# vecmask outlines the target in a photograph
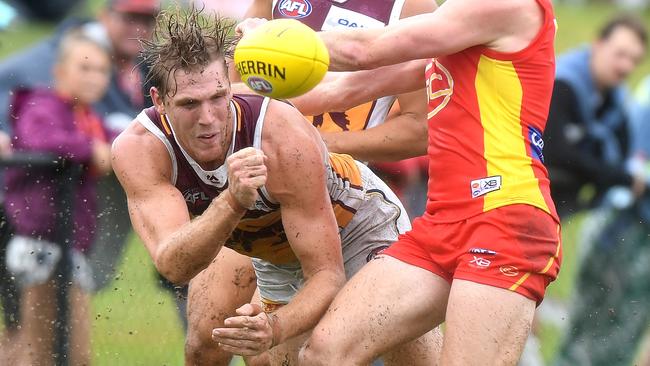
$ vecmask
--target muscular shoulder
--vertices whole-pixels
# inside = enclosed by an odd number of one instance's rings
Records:
[[[262,149],[267,156],[267,167],[269,172],[267,184],[267,188],[276,199],[281,195],[292,193],[286,191],[296,181],[301,179],[307,174],[321,174],[324,168],[323,161],[326,151],[320,136],[313,126],[293,106],[277,101],[270,101],[266,115],[262,135]]]
[[[321,140],[320,136],[316,130],[306,118],[294,107],[287,103],[275,100],[271,100],[268,106],[265,117],[262,138],[262,145],[265,151],[272,152],[273,149],[282,149],[284,146],[306,144],[319,144]]]
[[[171,159],[163,143],[155,136],[136,121],[134,121],[117,137],[113,143],[111,152],[113,168],[118,177],[127,190],[131,187],[135,187],[138,182],[145,181],[149,183],[153,183],[165,181],[170,182],[172,171]],[[138,179],[132,179],[136,175]]]

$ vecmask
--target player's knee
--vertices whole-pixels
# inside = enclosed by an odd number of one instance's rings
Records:
[[[299,355],[300,364],[303,365],[315,366],[326,365],[343,365],[343,360],[338,360],[337,355],[345,355],[345,362],[349,361],[348,354],[342,353],[344,351],[338,349],[335,344],[331,344],[327,340],[332,338],[320,333],[315,329],[313,334],[301,349]]]
[[[228,365],[232,357],[232,355],[221,350],[212,340],[210,335],[212,331],[207,332],[196,329],[191,329],[191,326],[185,341],[185,353],[186,365]]]
[[[326,355],[321,350],[317,349],[308,342],[300,351],[299,356],[299,364],[303,365],[318,366],[323,365],[328,365],[328,360]]]

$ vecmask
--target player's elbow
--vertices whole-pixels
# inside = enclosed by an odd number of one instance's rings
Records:
[[[156,253],[154,260],[154,264],[158,272],[167,280],[176,285],[183,285],[188,283],[193,276],[182,266],[177,263],[172,256],[169,250],[166,250],[165,246],[161,245]]]
[[[346,280],[345,272],[341,266],[341,268],[333,268],[327,271],[329,279],[327,282],[330,285],[333,295],[336,295],[339,291],[345,284]]]

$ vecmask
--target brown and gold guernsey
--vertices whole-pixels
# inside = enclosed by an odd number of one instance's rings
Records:
[[[172,126],[167,116],[158,114],[153,106],[141,112],[136,119],[143,126],[161,140],[168,150],[172,163],[172,182],[183,195],[190,213],[194,216],[200,215],[209,206],[210,202],[228,187],[227,167],[223,165],[214,170],[206,171],[177,143]],[[281,220],[279,204],[270,196],[265,187],[261,187],[258,198],[252,208],[248,210],[227,242],[226,246],[246,255],[278,264],[289,263],[297,260],[288,243]],[[343,228],[349,223],[364,198],[360,172],[355,162],[350,156],[331,153],[323,157],[327,178],[327,186],[339,227]],[[262,134],[265,114],[270,99],[255,95],[234,95],[230,105],[233,127],[232,141],[226,156],[247,147],[261,148]]]
[[[405,0],[273,0],[273,18],[291,18],[296,19],[317,31],[325,31],[338,28],[380,28],[399,20]],[[362,130],[376,126],[384,122],[396,98],[392,95],[355,107],[344,112],[331,112],[320,115],[308,117],[314,126],[325,132],[354,131]]]

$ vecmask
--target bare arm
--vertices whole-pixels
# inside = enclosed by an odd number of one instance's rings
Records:
[[[228,190],[216,198],[201,216],[191,221],[183,196],[171,183],[171,162],[164,146],[152,136],[124,134],[115,141],[112,151],[112,160],[115,172],[126,192],[130,216],[134,229],[143,241],[160,273],[174,283],[186,283],[210,264],[245,212]]]
[[[275,335],[277,344],[298,335],[314,327],[326,310],[345,280],[340,239],[328,192],[325,185],[326,180],[322,149],[318,141],[319,137],[316,132],[295,109],[281,103],[277,103],[270,109],[271,115],[284,117],[266,127],[265,135],[271,136],[267,144],[277,151],[277,159],[269,161],[270,178],[267,187],[281,204],[282,219],[286,234],[293,250],[300,262],[306,283],[289,304],[279,309],[275,314],[280,331]],[[290,139],[282,138],[272,131],[289,131],[297,136]]]
[[[436,57],[455,53],[473,46],[484,45],[499,51],[510,52],[522,49],[533,39],[542,23],[541,11],[535,0],[505,0],[495,1],[473,0],[448,0],[435,12],[414,16],[382,29],[340,30],[320,33],[330,53],[330,69],[336,71],[350,71],[375,68],[416,59]]]
[[[407,94],[403,94],[398,97],[400,109],[399,113],[376,127],[360,131],[351,131],[327,133],[322,133],[323,138],[327,145],[329,150],[333,152],[343,153],[351,155],[357,159],[367,161],[395,161],[418,156],[425,155],[427,150],[427,140],[426,95],[423,89]]]
[[[423,73],[426,66],[427,60],[414,60],[401,65],[392,65],[373,70],[350,73],[329,72],[318,86],[310,92],[302,96],[292,99],[292,103],[305,115],[317,115],[333,111],[344,111],[367,102],[386,96],[411,92],[424,87]],[[405,18],[421,14],[433,12],[437,7],[436,2],[432,0],[405,0],[400,18]]]
[[[256,355],[314,327],[324,313],[345,280],[338,228],[325,185],[325,171],[323,163],[323,152],[317,132],[298,111],[286,104],[274,101],[269,106],[264,128],[263,148],[268,154],[269,179],[266,186],[272,196],[279,201],[285,232],[293,250],[300,262],[306,282],[289,304],[268,315],[262,313],[260,308],[247,305],[237,310],[239,315],[225,320],[225,328],[218,328],[213,331],[213,337],[224,350],[237,354]]]
[[[401,64],[382,67],[377,69],[352,72],[331,72],[327,74],[324,80],[309,92],[301,96],[291,99],[292,103],[305,115],[317,115],[333,111],[344,111],[367,102],[386,96],[412,92],[425,86],[424,71],[428,60],[415,60]]]

